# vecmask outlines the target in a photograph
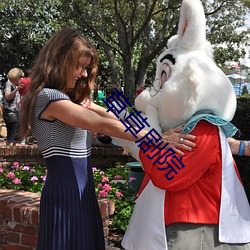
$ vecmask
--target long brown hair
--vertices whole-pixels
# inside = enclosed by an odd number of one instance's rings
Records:
[[[60,31],[56,32],[48,41],[40,51],[33,67],[31,70],[31,83],[30,88],[26,95],[23,98],[21,106],[20,119],[20,128],[19,132],[20,136],[25,137],[33,127],[34,109],[37,94],[44,88],[51,88],[59,90],[66,90],[72,101],[78,104],[82,102],[85,99],[89,99],[91,91],[94,89],[96,76],[98,68],[98,55],[96,49],[88,40],[88,39],[82,36],[76,31],[70,28],[65,28]],[[82,78],[77,81],[74,89],[67,89],[68,82],[72,80],[73,73],[78,66],[79,68],[79,61],[83,58],[91,59],[90,61],[87,78]]]

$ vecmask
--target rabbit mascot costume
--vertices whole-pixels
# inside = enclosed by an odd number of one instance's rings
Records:
[[[217,249],[250,249],[250,207],[226,138],[234,135],[237,130],[230,122],[234,115],[236,108],[236,97],[231,83],[222,71],[218,68],[213,60],[211,45],[206,40],[204,11],[200,0],[183,0],[181,10],[177,35],[171,37],[167,44],[167,48],[159,57],[157,61],[156,77],[151,87],[147,88],[138,95],[135,101],[135,105],[148,119],[148,123],[160,133],[174,127],[184,126],[182,133],[189,133],[195,135],[197,148],[192,151],[186,151],[183,157],[173,155],[168,149],[152,148],[151,152],[146,154],[139,146],[129,142],[122,145],[127,147],[135,158],[140,161],[145,173],[140,193],[127,230],[122,241],[122,246],[127,250],[193,250],[204,249],[208,250]],[[156,161],[153,154],[165,160],[163,165],[162,161]]]

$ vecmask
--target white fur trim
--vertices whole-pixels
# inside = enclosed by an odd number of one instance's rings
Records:
[[[127,250],[167,250],[167,244],[165,228],[164,217],[164,209],[165,191],[155,187],[150,180],[149,182],[141,194],[138,199],[135,207],[127,230],[125,234],[122,242],[122,246]]]
[[[229,243],[246,243],[250,242],[250,208],[248,200],[245,193],[244,188],[239,180],[235,171],[231,151],[228,144],[225,135],[220,127],[220,134],[222,154],[222,193],[220,213],[219,236],[220,242]]]

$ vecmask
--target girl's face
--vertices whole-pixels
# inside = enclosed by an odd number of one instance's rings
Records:
[[[18,85],[21,79],[24,78],[24,73],[21,74],[21,75],[14,80],[11,81],[13,84]]]
[[[91,60],[89,59],[85,59],[83,60],[79,60],[85,62],[83,63],[78,62],[80,63],[78,63],[76,68],[73,73],[73,77],[72,82],[68,84],[68,88],[74,88],[76,83],[80,78],[84,78],[88,77],[88,70],[90,67],[89,65]]]

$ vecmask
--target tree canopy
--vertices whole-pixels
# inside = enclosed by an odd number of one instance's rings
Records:
[[[166,46],[168,39],[177,32],[181,0],[60,0],[48,1],[22,0],[10,1],[6,0],[0,4],[1,25],[0,34],[0,74],[5,75],[11,67],[30,68],[39,50],[49,37],[57,30],[65,26],[69,26],[77,29],[90,38],[98,49],[100,60],[98,79],[98,83],[117,83],[124,86],[124,94],[133,102],[136,87],[151,81],[154,76],[156,58]],[[202,0],[207,20],[207,39],[213,44],[216,63],[222,65],[229,60],[237,60],[244,55],[245,51],[238,45],[249,42],[249,30],[241,33],[237,33],[237,28],[243,26],[246,12],[249,7],[249,2],[245,0],[214,0],[208,1]]]

